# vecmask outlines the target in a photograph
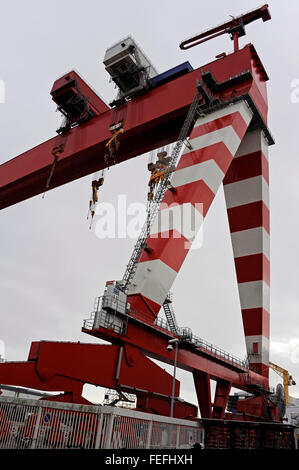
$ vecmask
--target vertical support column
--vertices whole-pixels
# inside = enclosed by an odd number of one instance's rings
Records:
[[[233,250],[242,314],[247,351],[250,356],[251,369],[267,377],[269,373],[269,323],[270,301],[269,297],[270,277],[270,261],[269,192],[268,147],[261,130],[247,131],[247,132],[232,162],[223,182]]]
[[[40,423],[41,418],[42,408],[41,404],[38,405],[38,410],[37,417],[35,425],[33,437],[31,445],[31,449],[35,449],[36,445],[37,438],[38,434],[38,431]]]
[[[153,424],[152,417],[151,420],[149,422],[148,433],[147,437],[147,441],[146,448],[149,449],[150,449],[152,433],[152,428]]]
[[[215,397],[213,405],[213,418],[223,419],[225,414],[225,411],[230,391],[231,387],[231,383],[227,381],[219,379],[218,378],[217,382],[215,394]]]
[[[193,375],[195,386],[198,402],[202,418],[212,418],[211,390],[210,389],[210,375],[204,372],[199,371],[194,369]]]
[[[114,419],[115,417],[113,413],[111,413],[109,420],[108,426],[107,429],[107,434],[105,443],[105,447],[106,449],[110,449],[111,447],[112,435],[113,431]]]
[[[100,447],[102,433],[103,419],[103,413],[99,413],[101,414],[97,414],[97,418],[98,422],[97,432],[95,442],[95,449],[99,449]]]
[[[176,440],[176,449],[180,448],[179,447],[180,441],[180,425],[177,425],[177,429]]]

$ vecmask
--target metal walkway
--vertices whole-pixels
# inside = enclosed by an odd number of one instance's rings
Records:
[[[84,320],[83,328],[87,330],[96,330],[100,328],[111,330],[120,335],[125,336],[129,321],[137,321],[148,327],[153,328],[158,331],[167,335],[169,339],[174,338],[178,338],[182,345],[193,345],[199,352],[213,356],[216,360],[225,361],[234,367],[241,368],[244,372],[249,370],[249,357],[242,359],[229,353],[196,335],[192,331],[189,327],[179,327],[175,319],[174,312],[172,311],[172,317],[169,322],[158,316],[153,323],[149,318],[131,309],[127,314],[111,313],[111,310],[109,313],[102,309],[101,297],[96,299],[95,304],[97,310],[93,311],[89,319]],[[175,323],[169,326],[173,319]],[[175,327],[176,331],[172,331]]]

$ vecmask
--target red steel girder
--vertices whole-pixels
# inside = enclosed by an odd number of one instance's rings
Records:
[[[197,396],[200,410],[202,417],[207,418],[212,418],[212,407],[211,398],[210,379],[210,375],[205,372],[196,370],[193,373],[194,382]]]
[[[229,394],[231,389],[231,385],[229,381],[224,381],[220,379],[221,380],[217,380],[215,395],[213,406],[213,418],[223,419],[225,415],[226,406],[228,401]]]
[[[44,391],[63,392],[50,398],[54,401],[72,402],[84,404],[89,403],[82,395],[84,383],[135,393],[137,397],[137,410],[165,415],[170,413],[170,400],[173,380],[172,376],[145,356],[140,349],[129,345],[103,345],[65,342],[56,342],[42,341],[32,343],[27,362],[7,362],[0,365],[0,383],[26,387]],[[197,418],[197,407],[189,403],[178,401],[175,407],[175,416],[179,418]],[[178,398],[180,382],[176,379],[175,384],[174,396]]]
[[[129,345],[122,346],[114,345],[104,345],[80,343],[42,341],[32,343],[27,362],[8,362],[0,364],[0,383],[12,385],[17,385],[44,391],[55,391],[72,392],[74,402],[80,402],[84,384],[88,383],[104,387],[131,391],[132,387],[142,392],[161,394],[165,396],[171,396],[172,376],[145,356],[140,349]],[[176,380],[175,396],[179,396],[179,382]]]
[[[144,398],[144,404],[147,396],[155,396],[161,403],[160,411],[165,410],[167,397],[171,396],[172,376],[160,367],[151,361],[148,357],[170,364],[174,364],[174,351],[167,351],[169,336],[152,328],[145,327],[133,323],[128,326],[127,334],[122,336],[111,331],[91,330],[90,334],[112,341],[113,345],[103,345],[79,343],[42,341],[32,343],[27,362],[9,362],[0,364],[0,383],[21,386],[46,391],[65,392],[72,402],[82,403],[82,390],[85,383],[132,392],[133,391]],[[267,382],[266,378],[246,369],[242,370],[227,363],[197,352],[179,347],[177,358],[177,366],[188,371],[193,374],[202,416],[206,417],[223,415],[231,385],[243,390],[254,391],[256,386],[267,388]],[[211,404],[209,379],[217,380],[215,403]],[[175,397],[179,397],[179,382],[176,380]],[[186,407],[181,410],[177,409],[179,415],[186,412]]]
[[[174,364],[174,351],[167,350],[169,335],[155,329],[133,323],[128,325],[126,336],[101,329],[88,331],[93,335],[115,343],[111,345],[43,341],[32,343],[27,362],[9,362],[0,364],[0,383],[27,387],[44,391],[64,392],[56,398],[62,401],[86,403],[82,395],[83,387],[85,383],[136,393],[139,398],[137,405],[143,410],[167,415],[169,411],[172,382],[172,376],[152,361],[148,357],[170,364]],[[177,357],[177,366],[193,374],[201,415],[207,418],[224,416],[226,404],[231,386],[247,391],[253,392],[267,387],[267,379],[260,375],[200,352],[179,347]],[[175,417],[196,416],[194,405],[178,402],[175,409]],[[214,404],[211,399],[210,378],[217,381]],[[179,381],[176,381],[174,397],[179,397]]]
[[[229,382],[232,386],[242,390],[249,391],[255,386],[268,388],[268,379],[261,375],[245,368],[233,366],[232,364],[201,351],[195,351],[182,348],[178,348],[177,366],[189,372],[200,371],[209,375],[212,380],[221,380],[225,382]],[[137,322],[129,321],[126,334],[121,336],[117,333],[100,327],[96,330],[91,330],[83,328],[82,331],[93,336],[115,343],[120,341],[125,344],[129,344],[138,348],[147,356],[165,363],[173,364],[175,351],[167,351],[168,340],[172,338],[171,333],[166,334],[153,327]]]
[[[266,121],[267,101],[265,82],[267,75],[252,45],[247,45],[243,49],[212,62],[170,82],[149,91],[129,101],[116,111],[114,109],[107,111],[72,129],[65,136],[57,136],[10,160],[0,166],[0,209],[4,208],[44,192],[53,159],[52,150],[64,141],[65,145],[64,151],[59,157],[49,190],[104,168],[104,148],[111,135],[109,129],[111,123],[124,118],[125,125],[116,164],[174,141],[178,135],[185,116],[195,94],[196,81],[201,79],[201,71],[211,72],[219,84],[246,72],[251,72],[251,76],[241,82],[225,88],[220,92],[220,99],[225,100],[249,93],[262,118]]]

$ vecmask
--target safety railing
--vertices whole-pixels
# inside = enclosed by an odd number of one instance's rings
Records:
[[[154,321],[145,314],[136,311],[132,309],[130,309],[129,316],[147,325],[155,328],[165,332],[166,334],[171,333],[171,331],[167,322],[167,321],[162,318],[157,316]]]
[[[177,336],[172,332],[167,321],[160,317],[156,317],[154,321],[145,314],[131,309],[124,315],[119,315],[117,311],[114,311],[116,320],[114,322],[113,316],[105,313],[92,312],[90,319],[84,321],[83,327],[87,329],[93,329],[95,315],[100,315],[100,320],[99,324],[102,328],[111,329],[119,334],[123,334],[130,318],[137,320],[148,326],[152,327],[173,337],[177,337],[181,343],[188,342],[197,348],[215,357],[225,361],[235,366],[245,369],[249,369],[249,358],[242,359],[210,343],[198,336],[193,334],[191,329],[187,327],[179,327]],[[120,317],[127,321],[126,322],[121,328],[120,326]],[[110,307],[109,300],[105,300],[105,307]],[[98,303],[99,306],[103,304]]]
[[[115,318],[117,317],[104,311],[103,312],[93,312],[96,314],[87,320],[84,320],[83,324],[83,328],[91,330],[96,329],[100,327],[107,330],[111,330],[120,335],[126,333],[127,322],[123,320],[119,317]],[[96,326],[95,324],[96,321]]]
[[[178,327],[178,339],[182,342],[188,342],[214,356],[231,363],[234,365],[240,366],[247,369],[249,366],[249,362],[247,357],[243,360],[208,342],[204,340],[198,336],[193,334],[191,329],[187,327]],[[149,320],[146,316],[139,313],[130,311],[130,316],[139,320],[145,323],[151,324],[155,327],[168,333],[172,336],[174,336],[168,324],[165,320],[160,317],[156,317],[154,324]]]
[[[202,443],[204,436],[202,423],[150,414],[116,407],[93,405],[80,405],[28,399],[17,399],[9,397],[0,397],[0,449],[99,449],[103,448],[110,449],[126,448],[131,449],[153,449],[190,448],[196,443]]]
[[[191,337],[190,342],[196,346],[196,347],[207,351],[214,356],[233,364],[234,365],[240,366],[243,368],[248,369],[249,365],[249,362],[247,358],[243,360],[210,343],[204,340],[198,336],[192,334],[192,339]]]
[[[126,323],[131,318],[167,333],[171,332],[167,321],[160,317],[158,317],[154,320],[142,312],[138,312],[133,309],[127,309],[127,314],[121,313],[121,311],[125,311],[125,303],[118,300],[116,301],[109,298],[109,296],[101,296],[96,299],[94,304],[95,310],[91,314],[90,318],[83,321],[83,328],[92,330],[94,327],[96,317],[99,324],[99,326],[116,331],[114,327],[122,318]],[[115,321],[113,326],[113,320],[115,317]],[[100,313],[103,308],[104,312]],[[116,328],[119,332],[119,327]]]

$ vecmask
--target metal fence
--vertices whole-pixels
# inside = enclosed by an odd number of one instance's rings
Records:
[[[229,421],[210,419],[204,419],[202,420],[205,431],[205,438],[204,447],[208,449],[291,449],[295,447],[295,428],[290,425],[280,423],[272,422]]]
[[[132,449],[153,449],[190,448],[196,443],[202,443],[204,438],[203,428],[200,423],[154,415],[116,407],[80,405],[37,400],[6,397],[0,397],[0,449],[74,449],[78,448],[91,449],[119,449],[123,448]]]

